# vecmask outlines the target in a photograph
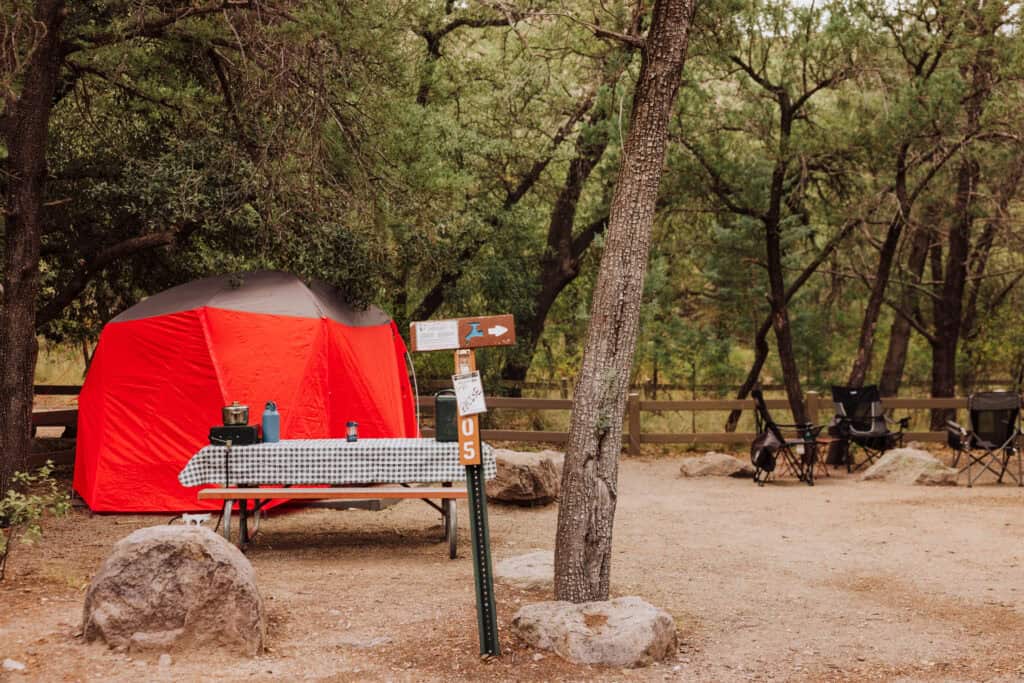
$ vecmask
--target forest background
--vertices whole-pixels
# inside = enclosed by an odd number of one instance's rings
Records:
[[[33,374],[13,371],[35,341],[70,347],[88,360],[104,322],[148,294],[212,273],[274,267],[337,284],[358,304],[375,303],[393,315],[402,331],[414,319],[513,312],[520,341],[514,349],[481,356],[488,387],[515,394],[525,382],[573,378],[579,368],[590,302],[631,102],[650,8],[642,2],[350,2],[231,0],[209,3],[1,0],[0,22],[0,145],[4,271],[0,345],[5,395],[24,394]],[[1024,370],[1020,280],[1024,275],[1020,195],[1024,168],[1024,53],[1020,3],[993,0],[790,2],[711,0],[698,5],[660,193],[633,381],[686,386],[703,394],[745,396],[756,381],[784,385],[796,419],[804,417],[803,391],[836,383],[880,383],[884,394],[963,395],[993,379],[1019,387]],[[446,375],[446,358],[416,357],[420,378]],[[0,409],[0,434],[18,420]]]

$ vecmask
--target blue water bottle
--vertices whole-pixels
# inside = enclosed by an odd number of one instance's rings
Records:
[[[262,430],[264,443],[274,443],[280,441],[280,415],[277,409],[276,403],[272,401],[268,401],[262,416]]]

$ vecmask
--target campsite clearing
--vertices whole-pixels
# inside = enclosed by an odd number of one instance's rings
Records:
[[[672,662],[630,671],[572,666],[554,655],[525,649],[508,626],[519,605],[551,598],[547,593],[496,586],[504,656],[488,663],[478,659],[471,562],[467,554],[454,562],[438,551],[438,517],[425,506],[410,501],[378,512],[307,510],[277,514],[249,551],[270,617],[267,653],[255,659],[204,653],[172,653],[172,662],[84,645],[77,636],[85,586],[115,541],[139,527],[167,522],[170,516],[92,515],[80,508],[66,518],[48,521],[41,545],[16,547],[6,583],[0,584],[0,656],[26,663],[24,674],[10,674],[11,680],[332,680],[587,679],[642,680],[1020,680],[1024,673],[1019,648],[1024,639],[1024,489],[1008,486],[937,488],[864,482],[840,475],[821,480],[812,489],[789,479],[758,488],[748,480],[678,478],[679,456],[622,460],[612,575],[613,595],[638,595],[669,611],[677,621],[681,647]],[[553,546],[557,506],[535,509],[493,505],[490,513],[495,560]],[[463,509],[459,533],[468,535]]]

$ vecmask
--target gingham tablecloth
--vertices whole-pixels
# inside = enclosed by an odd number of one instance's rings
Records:
[[[340,439],[284,440],[280,442],[232,447],[229,456],[225,446],[214,445],[206,446],[191,458],[177,478],[183,486],[192,487],[207,484],[224,485],[227,473],[227,485],[250,484],[277,485],[403,483],[424,483],[464,481],[466,468],[458,462],[458,443],[412,438],[392,438],[388,439],[361,439],[355,443]],[[484,479],[492,479],[497,473],[492,447],[483,444]]]

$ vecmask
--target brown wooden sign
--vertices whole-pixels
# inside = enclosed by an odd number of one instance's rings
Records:
[[[488,316],[468,317],[454,319],[413,322],[410,327],[412,351],[420,351],[467,349],[495,346],[510,346],[515,344],[514,317],[510,314]]]

